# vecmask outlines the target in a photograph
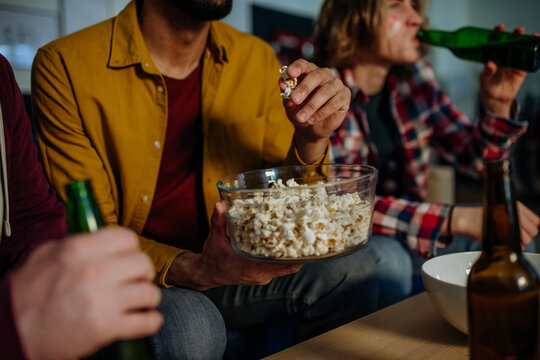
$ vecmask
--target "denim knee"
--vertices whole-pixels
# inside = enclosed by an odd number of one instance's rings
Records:
[[[375,273],[375,264],[368,254],[358,250],[356,253],[324,262],[305,265],[299,274],[299,285],[300,291],[297,295],[298,305],[299,324],[302,328],[300,339],[305,339],[367,314],[375,310],[378,296],[378,280]]]
[[[397,239],[388,236],[374,235],[370,241],[370,243],[366,249],[373,257],[376,263],[379,282],[380,293],[379,298],[379,309],[401,300],[405,298],[410,294],[412,287],[413,265],[409,250],[404,247]]]
[[[203,294],[197,291],[183,288],[174,287],[167,289],[162,289],[162,301],[158,308],[164,317],[164,323],[161,329],[152,338],[156,360],[183,359],[222,359],[226,345],[226,330],[223,318],[215,305]]]

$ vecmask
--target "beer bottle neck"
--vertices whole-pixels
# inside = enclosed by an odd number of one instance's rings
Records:
[[[417,38],[422,42],[437,46],[449,47],[452,42],[451,39],[454,33],[440,30],[428,30],[420,29],[417,33]]]
[[[517,212],[517,208],[514,199],[510,170],[510,164],[508,160],[492,161],[486,163],[486,174],[484,191],[483,250],[489,252],[495,251],[495,249],[507,250],[511,252],[521,252],[521,247],[520,230]]]
[[[93,232],[104,226],[104,222],[94,197],[89,180],[84,180],[82,181],[75,181],[67,185],[66,184],[67,204],[67,213],[68,229],[70,233]]]

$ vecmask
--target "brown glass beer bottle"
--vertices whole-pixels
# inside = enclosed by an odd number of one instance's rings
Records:
[[[486,161],[486,173],[484,185],[483,244],[483,252],[473,266],[468,277],[467,290],[470,358],[479,360],[500,359],[538,359],[539,280],[536,272],[522,254],[517,209],[513,194],[509,160]]]

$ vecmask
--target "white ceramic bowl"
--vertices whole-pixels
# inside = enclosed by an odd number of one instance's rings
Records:
[[[448,322],[462,332],[468,334],[467,305],[466,287],[468,274],[472,266],[481,253],[478,251],[473,251],[444,255],[433,258],[425,262],[422,266],[422,276],[425,289],[433,305]],[[540,254],[532,253],[524,253],[526,258],[536,270],[540,275]]]

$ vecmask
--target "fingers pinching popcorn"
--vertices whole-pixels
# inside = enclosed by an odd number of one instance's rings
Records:
[[[290,78],[287,73],[287,66],[282,66],[279,70],[286,86],[286,87],[282,93],[280,94],[283,99],[290,99],[290,97],[292,93],[298,82],[297,78]]]
[[[331,134],[340,126],[348,111],[351,97],[351,92],[342,82],[339,78],[333,78],[330,68],[320,68],[315,64],[303,59],[298,59],[280,69],[281,76],[278,81],[283,104],[287,117],[295,127],[294,142],[298,157],[304,163],[313,163],[321,159],[327,152],[328,145]]]

